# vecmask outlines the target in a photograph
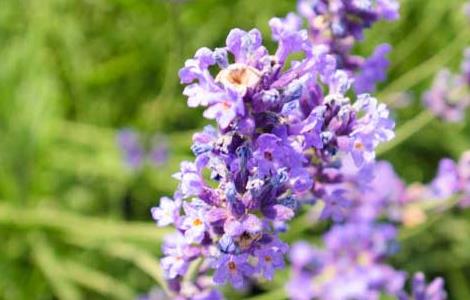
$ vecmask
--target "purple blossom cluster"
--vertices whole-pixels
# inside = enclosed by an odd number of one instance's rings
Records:
[[[148,152],[142,143],[140,135],[136,131],[129,129],[121,129],[117,135],[117,142],[124,159],[125,164],[130,168],[134,170],[141,168],[147,159],[153,166],[159,166],[165,163],[168,158],[168,145],[164,136],[160,135],[156,135],[152,138],[150,150]]]
[[[286,286],[286,291],[290,299],[302,300],[317,299],[343,300],[348,299],[378,299],[385,295],[398,299],[442,300],[447,298],[442,278],[437,278],[426,287],[423,274],[417,273],[412,280],[412,292],[410,296],[405,290],[406,273],[395,269],[386,263],[386,259],[397,252],[398,246],[396,225],[414,226],[424,221],[426,217],[426,209],[431,208],[438,209],[453,197],[463,204],[469,202],[470,172],[470,152],[465,152],[457,164],[449,159],[444,159],[440,162],[437,176],[427,185],[412,185],[408,187],[396,174],[388,162],[377,162],[373,167],[374,178],[370,182],[356,181],[349,181],[349,189],[345,194],[353,200],[343,223],[334,225],[323,237],[323,247],[313,246],[306,242],[296,242],[289,253],[292,265],[291,277]]]
[[[406,226],[415,226],[425,221],[428,210],[435,211],[445,207],[450,203],[457,203],[463,207],[470,205],[470,151],[463,153],[458,163],[446,157],[440,161],[436,176],[428,184],[416,183],[408,185],[396,174],[390,163],[383,161],[377,162],[373,168],[374,178],[365,184],[352,183],[346,194],[349,198],[353,199],[351,207],[346,218],[347,222],[373,222],[384,217],[394,223]],[[382,184],[387,181],[387,185]]]
[[[438,300],[447,299],[447,294],[444,289],[444,282],[442,278],[435,278],[432,282],[427,285],[425,279],[425,277],[423,273],[420,272],[415,274],[412,280],[412,289],[411,294],[407,294],[405,291],[401,291],[398,295],[398,300]]]
[[[368,94],[360,94],[354,102],[345,95],[352,82],[346,71],[338,69],[337,62],[324,45],[317,46],[312,43],[297,16],[290,15],[284,19],[274,18],[269,22],[273,38],[279,45],[273,56],[262,44],[261,33],[255,29],[247,32],[236,28],[228,34],[225,47],[212,50],[203,47],[197,51],[194,58],[187,60],[179,75],[190,107],[205,106],[204,117],[217,121],[217,129],[209,126],[202,132],[194,135],[192,149],[196,157],[194,162],[183,162],[179,173],[174,176],[180,182],[173,199],[163,198],[159,206],[152,209],[152,216],[161,227],[172,224],[178,229],[177,235],[164,244],[162,267],[175,292],[188,298],[206,290],[206,286],[195,285],[186,289],[183,284],[189,268],[197,259],[204,259],[198,271],[201,276],[213,270],[213,282],[218,285],[229,283],[236,288],[243,288],[249,280],[260,278],[271,280],[276,269],[284,268],[284,255],[289,247],[278,238],[278,233],[286,228],[286,222],[293,218],[299,205],[323,202],[322,217],[340,221],[351,202],[344,194],[343,182],[359,174],[367,173],[374,161],[376,146],[394,137],[394,124],[386,107]],[[346,160],[354,165],[354,173],[342,174],[342,165]],[[303,58],[287,63],[291,53],[301,53]]]
[[[186,62],[179,75],[189,107],[203,107],[203,117],[215,121],[216,126],[206,126],[202,132],[194,134],[191,148],[195,156],[194,161],[184,161],[174,177],[180,182],[172,198],[163,197],[151,213],[158,226],[174,226],[176,231],[164,240],[161,265],[173,299],[217,300],[224,298],[216,287],[228,284],[237,289],[244,289],[254,282],[274,279],[276,270],[285,268],[284,256],[289,252],[292,265],[292,276],[285,289],[291,299],[380,299],[384,294],[400,299],[446,300],[443,279],[437,278],[428,285],[420,272],[413,277],[411,295],[404,290],[407,274],[393,268],[385,262],[398,248],[396,224],[413,226],[425,220],[427,208],[456,196],[462,205],[470,205],[470,153],[466,152],[458,163],[445,158],[440,164],[437,176],[428,184],[406,186],[388,162],[375,162],[375,151],[378,145],[394,138],[394,123],[386,106],[367,93],[375,90],[376,83],[385,80],[388,63],[386,56],[392,49],[388,44],[379,45],[368,59],[351,54],[353,45],[362,40],[364,30],[380,20],[397,20],[399,5],[396,0],[299,0],[297,14],[291,13],[284,18],[274,18],[269,21],[273,39],[278,45],[272,54],[263,45],[261,33],[256,29],[248,31],[233,28],[228,35],[224,47],[213,49],[201,48]],[[462,117],[459,113],[469,104],[470,54],[468,49],[461,73],[458,77],[447,72],[438,76],[432,90],[425,97],[432,111],[447,120],[456,120]],[[320,208],[320,219],[334,222],[323,238],[323,246],[312,246],[305,242],[296,243],[291,250],[278,234],[289,230],[289,222],[304,205],[314,205]],[[130,134],[123,144],[132,161],[143,155],[134,138]],[[308,27],[303,29],[304,18]]]
[[[426,286],[423,273],[416,274],[412,280],[412,295],[407,294],[404,289],[406,274],[386,264],[385,259],[396,252],[398,246],[395,225],[415,226],[425,221],[427,210],[440,211],[451,203],[457,202],[464,206],[470,205],[470,151],[463,153],[458,163],[448,159],[441,159],[435,178],[427,184],[414,184],[407,186],[394,171],[392,166],[386,162],[377,162],[373,167],[374,178],[365,184],[361,182],[350,182],[350,188],[346,193],[353,201],[343,224],[334,225],[324,236],[323,248],[314,247],[305,242],[297,242],[290,251],[290,259],[292,263],[292,276],[285,289],[291,299],[379,299],[381,295],[389,295],[399,299],[413,299],[438,300],[447,299],[443,279],[435,278],[432,283]]]
[[[442,278],[436,278],[427,286],[423,273],[416,273],[411,282],[412,290],[410,295],[405,290],[406,273],[393,268],[385,263],[385,259],[396,251],[396,230],[392,225],[363,223],[359,224],[349,223],[344,225],[335,225],[324,237],[325,248],[316,248],[305,242],[299,242],[294,245],[290,253],[290,257],[292,264],[292,276],[285,288],[290,299],[297,300],[325,299],[338,300],[354,299],[375,300],[386,296],[402,300],[447,300],[447,294],[444,289],[444,282]]]
[[[425,210],[427,207],[436,208],[446,205],[449,201],[458,203],[462,207],[466,207],[470,205],[470,150],[463,153],[458,162],[452,160],[447,158],[441,160],[439,164],[437,173],[434,179],[429,183],[425,185],[418,184],[414,184],[406,189],[400,199],[400,214],[397,215],[402,222],[406,225],[412,225],[424,221],[425,217]]]
[[[396,230],[392,225],[382,224],[356,223],[349,223],[342,225],[334,225],[324,236],[324,248],[311,247],[308,243],[300,242],[295,244],[290,253],[290,259],[292,263],[292,277],[286,287],[290,299],[298,300],[321,299],[341,300],[350,299],[379,299],[381,295],[398,295],[402,288],[406,277],[404,273],[396,270],[384,263],[385,259],[396,250]]]
[[[424,94],[423,99],[424,104],[433,114],[442,119],[449,122],[457,122],[464,119],[466,110],[470,105],[470,48],[467,48],[464,53],[464,58],[461,67],[461,72],[458,74],[452,74],[449,70],[445,69],[439,72],[436,76],[432,85],[431,89]]]
[[[330,54],[334,56],[340,69],[346,70],[355,81],[354,89],[358,93],[373,92],[377,83],[386,79],[386,71],[388,67],[388,61],[385,57],[391,48],[388,44],[378,45],[371,57],[365,58],[352,54],[352,48],[358,41],[362,41],[364,37],[364,30],[381,20],[394,21],[399,18],[399,2],[395,0],[300,0],[298,4],[298,13],[307,19],[309,37],[315,45],[326,45]]]

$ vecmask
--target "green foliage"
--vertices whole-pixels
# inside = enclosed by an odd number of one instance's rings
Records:
[[[155,0],[5,0],[0,3],[0,235],[0,299],[129,299],[163,282],[156,258],[165,231],[153,226],[148,210],[163,195],[171,195],[176,183],[171,177],[181,161],[191,157],[189,149],[192,133],[204,124],[199,111],[187,108],[178,83],[177,70],[201,46],[215,47],[222,44],[229,29],[259,27],[268,38],[267,20],[274,15],[281,16],[296,6],[293,0],[248,0],[227,1],[213,0],[176,1]],[[462,0],[402,0],[402,18],[398,23],[382,24],[367,34],[368,42],[358,47],[357,52],[369,54],[376,43],[389,42],[394,46],[390,79],[378,93],[380,99],[393,105],[397,92],[408,90],[414,100],[410,108],[397,110],[398,124],[403,126],[397,141],[382,148],[381,157],[392,161],[400,175],[409,180],[425,180],[430,179],[441,156],[457,157],[465,149],[470,149],[470,122],[449,126],[420,113],[420,94],[430,83],[434,73],[443,66],[457,69],[463,46],[470,44],[469,25],[460,13]],[[468,213],[450,211],[440,219],[420,228],[403,242],[403,250],[394,262],[409,271],[421,269],[433,275],[444,275],[448,281],[452,299],[470,299],[470,225]],[[158,169],[148,167],[134,173],[124,165],[116,143],[117,130],[123,127],[133,127],[147,134],[158,132],[167,133],[170,147],[170,160]],[[282,285],[287,275],[283,273],[272,283],[261,285],[261,290],[270,288],[271,293],[251,299],[272,299],[282,296]],[[318,230],[309,230],[303,218],[292,227],[297,235],[318,239]]]

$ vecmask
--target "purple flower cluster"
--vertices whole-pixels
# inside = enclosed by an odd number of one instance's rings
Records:
[[[390,46],[385,44],[378,46],[371,57],[367,59],[352,54],[352,48],[357,41],[363,40],[364,30],[370,27],[379,20],[393,21],[399,19],[399,2],[395,0],[300,0],[298,4],[298,13],[307,19],[309,27],[309,36],[313,43],[319,45],[325,45],[336,60],[339,68],[348,71],[351,77],[356,78],[355,90],[359,93],[375,91],[376,83],[385,80],[388,62],[385,56],[390,50]]]
[[[405,200],[409,202],[423,201],[423,199],[428,199],[428,201],[441,202],[454,197],[463,206],[467,206],[470,202],[470,151],[468,151],[463,153],[459,161],[455,163],[453,160],[445,158],[440,161],[436,177],[427,185],[420,189],[420,193],[407,193]]]
[[[426,208],[438,208],[455,196],[463,205],[470,204],[470,152],[465,152],[458,163],[446,158],[440,162],[436,177],[427,185],[412,185],[408,187],[396,174],[388,162],[378,162],[372,165],[374,177],[371,181],[355,180],[348,181],[344,194],[353,201],[344,217],[344,223],[335,225],[323,236],[323,247],[312,246],[305,242],[297,242],[290,251],[290,258],[292,265],[291,279],[286,286],[287,293],[291,299],[307,300],[312,299],[331,299],[335,300],[358,299],[379,299],[383,294],[399,299],[443,300],[447,298],[442,278],[438,278],[426,287],[423,274],[417,273],[412,281],[412,292],[410,296],[403,288],[407,275],[386,264],[385,259],[394,254],[398,249],[395,224],[402,224],[406,226],[414,226],[426,220]],[[345,164],[344,174],[348,173],[346,169],[352,167]]]
[[[324,249],[315,248],[304,242],[299,242],[293,246],[290,255],[292,266],[292,277],[286,287],[289,297],[296,300],[325,299],[338,300],[353,299],[379,299],[381,294],[396,295],[401,291],[406,277],[403,272],[397,271],[384,263],[384,259],[394,252],[396,248],[395,244],[396,229],[390,225],[360,223],[348,223],[344,225],[335,225],[324,237]]]
[[[423,274],[417,273],[412,280],[412,291],[411,295],[404,291],[406,276],[404,272],[399,271],[386,264],[385,259],[398,250],[395,225],[414,226],[423,222],[426,218],[427,210],[441,211],[457,200],[462,205],[470,205],[470,152],[465,152],[457,163],[449,159],[441,159],[436,177],[427,185],[417,184],[407,186],[395,173],[392,166],[386,162],[378,162],[371,166],[374,179],[365,181],[363,176],[347,177],[355,166],[344,162],[342,172],[349,180],[343,183],[344,195],[353,201],[344,216],[344,223],[335,225],[323,236],[323,247],[312,246],[305,242],[297,242],[290,251],[290,259],[292,263],[291,279],[285,287],[290,298],[303,300],[314,299],[378,299],[385,294],[397,299],[443,300],[447,298],[442,278],[438,278],[426,287]]]
[[[398,295],[398,300],[442,300],[447,299],[447,294],[444,289],[444,282],[442,278],[435,278],[430,284],[426,285],[425,277],[423,273],[416,273],[412,280],[412,291],[410,296],[405,291],[401,291]]]
[[[225,47],[212,50],[203,47],[197,51],[194,58],[187,60],[179,75],[190,107],[205,107],[204,116],[217,122],[217,129],[210,126],[194,135],[192,149],[196,157],[195,162],[183,162],[179,173],[174,176],[180,182],[173,199],[163,198],[159,207],[152,208],[152,215],[160,227],[172,224],[179,230],[176,236],[164,244],[162,267],[175,292],[190,298],[208,287],[204,285],[189,289],[182,286],[190,265],[197,259],[204,259],[197,273],[202,276],[214,268],[213,281],[217,286],[229,282],[235,288],[245,287],[248,280],[257,278],[272,279],[276,269],[284,267],[284,255],[289,247],[278,238],[279,231],[286,228],[285,223],[293,218],[299,205],[322,201],[324,205],[322,217],[340,221],[352,201],[345,196],[344,183],[351,177],[366,174],[374,162],[376,146],[394,137],[394,124],[386,107],[368,94],[360,94],[353,103],[345,94],[352,83],[346,71],[338,70],[335,59],[324,45],[314,46],[302,26],[299,18],[292,14],[283,19],[274,18],[269,22],[273,38],[279,46],[272,56],[262,44],[261,33],[255,29],[247,32],[236,28],[228,34]],[[343,162],[353,163],[354,169],[347,174],[342,174]],[[300,53],[303,58],[286,63],[291,53]]]
[[[371,181],[364,183],[351,181],[344,195],[353,200],[345,218],[347,222],[373,222],[384,217],[394,223],[402,224],[406,226],[415,226],[425,221],[427,210],[435,211],[451,202],[458,202],[462,207],[470,205],[470,152],[466,151],[457,163],[447,158],[440,161],[437,173],[434,179],[427,184],[415,183],[407,186],[395,172],[392,166],[387,162],[382,161],[375,163],[371,172],[375,176]]]
[[[156,135],[152,138],[151,149],[147,152],[141,141],[141,138],[136,131],[129,129],[124,129],[119,131],[117,138],[117,142],[125,161],[126,165],[135,170],[140,168],[144,163],[147,158],[154,166],[159,166],[165,163],[168,158],[168,146],[165,137],[160,135]]]
[[[380,20],[397,20],[399,5],[396,0],[299,0],[298,14],[290,13],[284,18],[272,18],[269,23],[277,49],[271,54],[263,44],[261,33],[256,28],[249,31],[234,29],[228,34],[224,48],[201,48],[186,62],[179,75],[189,107],[203,107],[203,117],[215,121],[216,126],[208,126],[193,136],[192,150],[196,158],[192,161],[184,161],[174,177],[180,182],[172,198],[163,197],[157,207],[152,208],[152,216],[158,226],[175,226],[176,232],[164,240],[161,263],[173,299],[219,300],[224,296],[216,288],[227,283],[237,289],[244,289],[257,280],[272,280],[277,270],[285,267],[284,257],[289,251],[288,245],[281,240],[279,233],[288,230],[288,223],[304,205],[315,205],[321,209],[320,218],[335,221],[323,239],[323,247],[300,242],[291,249],[292,277],[286,288],[291,299],[378,299],[383,295],[404,299],[440,300],[446,298],[442,279],[437,279],[427,286],[421,272],[413,278],[411,296],[403,290],[407,275],[386,264],[386,259],[397,251],[397,230],[393,224],[416,225],[425,219],[425,209],[429,203],[440,203],[452,197],[459,197],[463,205],[470,204],[470,153],[465,153],[459,163],[446,159],[441,162],[436,178],[428,184],[407,186],[395,173],[390,163],[374,161],[376,146],[394,137],[394,124],[387,107],[365,92],[374,91],[377,82],[385,80],[389,64],[386,57],[392,48],[386,44],[379,45],[368,59],[351,54],[354,43],[362,40],[364,30]],[[470,49],[458,77],[444,71],[425,98],[433,112],[449,120],[457,120],[465,107],[469,105]],[[129,134],[122,143],[132,161],[140,162],[143,151],[137,146],[136,137]],[[303,30],[304,17],[307,21],[308,28]],[[357,95],[352,98],[351,85]]]
[[[453,74],[449,70],[445,69],[439,72],[436,76],[432,85],[431,89],[424,94],[423,101],[426,107],[428,107],[433,114],[442,119],[449,122],[458,122],[465,118],[465,111],[470,105],[470,48],[465,50],[464,55],[464,59],[461,68],[461,73],[457,74]]]

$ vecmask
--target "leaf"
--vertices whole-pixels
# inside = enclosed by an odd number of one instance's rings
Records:
[[[126,222],[114,220],[105,220],[101,218],[83,216],[69,212],[52,208],[36,208],[20,209],[6,203],[0,203],[0,225],[11,225],[29,228],[36,228],[41,227],[60,231],[66,233],[71,233],[98,239],[123,239],[143,241],[157,244],[159,245],[165,235],[171,231],[171,229],[160,228],[149,222]]]
[[[131,299],[135,298],[135,291],[129,286],[102,272],[77,262],[70,260],[61,263],[69,279],[83,286],[100,294],[111,296],[117,299]]]
[[[75,300],[82,299],[81,292],[69,280],[60,261],[56,258],[53,250],[43,236],[39,234],[31,234],[29,238],[32,251],[32,255],[34,260],[48,281],[54,292],[59,299],[70,300]]]

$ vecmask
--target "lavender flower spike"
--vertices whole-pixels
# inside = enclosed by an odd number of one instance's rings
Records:
[[[164,245],[164,257],[161,261],[167,280],[171,281],[175,295],[185,295],[184,280],[188,267],[197,257],[203,261],[197,272],[198,277],[212,276],[211,285],[195,288],[199,293],[227,283],[238,289],[246,287],[250,281],[261,278],[272,281],[276,270],[284,268],[284,257],[289,247],[279,239],[279,233],[295,215],[301,205],[322,201],[325,205],[322,217],[340,221],[345,215],[352,201],[344,191],[352,179],[367,173],[375,158],[375,150],[378,145],[393,138],[394,123],[386,107],[370,95],[363,94],[351,99],[345,96],[351,86],[352,80],[344,70],[338,70],[334,58],[323,45],[317,47],[310,41],[297,16],[290,14],[285,19],[273,18],[269,24],[272,30],[272,38],[278,45],[276,52],[271,55],[263,44],[260,31],[256,29],[248,31],[234,29],[228,34],[225,47],[214,49],[200,48],[192,59],[187,60],[179,75],[190,107],[203,106],[205,118],[216,120],[217,128],[207,127],[201,132],[194,135],[192,149],[196,157],[194,161],[182,162],[180,171],[173,176],[179,181],[174,203],[165,198],[152,212],[158,226],[174,224],[178,233],[178,243],[167,241]],[[344,174],[342,166],[347,161],[353,161],[354,170]],[[300,59],[291,61],[291,56],[298,51]]]

